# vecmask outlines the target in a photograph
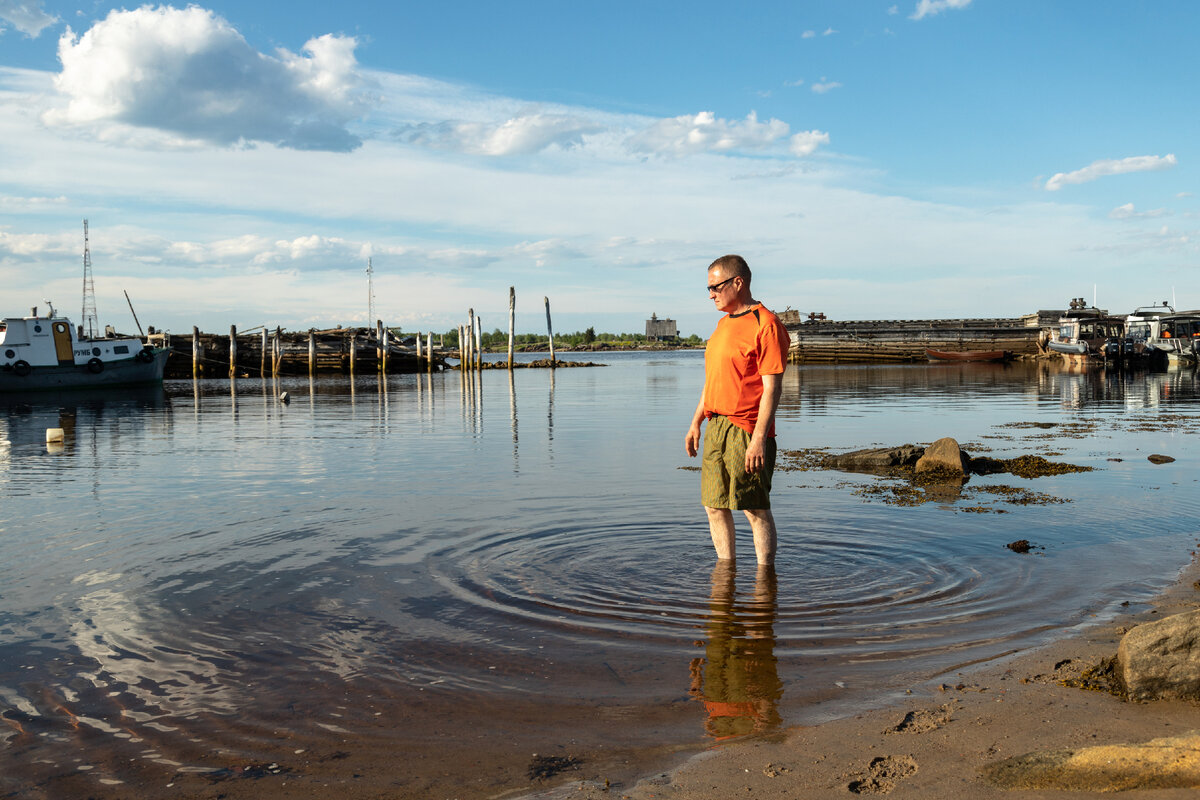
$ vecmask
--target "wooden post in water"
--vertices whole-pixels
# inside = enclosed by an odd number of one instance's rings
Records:
[[[193,345],[192,349],[193,371],[193,378],[198,377],[201,369],[200,360],[200,334],[197,326],[193,326]]]
[[[467,336],[468,368],[474,371],[475,367],[475,356],[474,339],[475,319],[474,308],[468,310]]]
[[[230,328],[229,349],[229,376],[231,379],[236,377],[237,363],[237,339],[236,326],[232,324]]]
[[[376,330],[378,345],[378,369],[381,374],[386,375],[387,363],[387,350],[386,333],[383,324],[381,320],[377,320]]]
[[[432,333],[430,332],[427,336],[427,349],[428,357],[427,368],[431,373],[433,369],[433,350]]]
[[[476,369],[481,372],[482,370],[482,349],[481,338],[482,326],[481,317],[477,316],[475,319],[475,327],[474,336],[476,360]]]
[[[308,364],[310,377],[314,375],[316,367],[316,349],[315,332],[310,329],[308,341]]]
[[[277,378],[279,371],[283,355],[283,349],[281,339],[281,328],[277,327],[272,343],[272,376]]]
[[[552,367],[556,366],[556,360],[553,334],[551,318],[550,303],[548,297],[544,297],[549,340],[550,358]]]
[[[510,286],[509,307],[509,327],[507,357],[508,363],[508,369],[511,371],[514,367],[514,339],[515,317],[515,287]]]
[[[418,372],[421,366],[422,352],[422,342],[421,333],[418,331],[415,337],[416,343],[416,368]]]
[[[349,365],[350,375],[353,376],[355,372],[357,343],[356,334],[352,330],[348,340],[349,344]]]
[[[268,330],[264,324],[261,336],[261,353],[260,374],[260,378],[265,378],[269,338]]]

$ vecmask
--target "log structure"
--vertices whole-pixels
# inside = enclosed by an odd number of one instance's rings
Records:
[[[909,320],[832,321],[815,314],[803,322],[795,311],[779,315],[791,337],[789,361],[793,363],[877,363],[926,361],[926,349],[956,352],[988,350],[1005,350],[1017,355],[1039,353],[1039,342],[1044,338],[1041,317],[1055,312],[1044,312],[1019,318]]]
[[[172,337],[160,332],[147,337],[153,346],[171,348],[172,356],[167,363],[165,377],[172,378],[207,376],[255,377],[270,375],[303,375],[367,373],[379,371],[385,358],[387,374],[446,369],[445,352],[426,347],[418,358],[415,347],[404,346],[389,336],[386,351],[380,348],[376,329],[358,328],[290,332],[278,330],[238,332],[231,327],[230,335],[208,334],[193,328],[192,335]]]

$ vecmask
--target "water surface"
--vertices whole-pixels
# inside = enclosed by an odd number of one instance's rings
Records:
[[[974,453],[1002,458],[1036,453],[1096,470],[1027,481],[1007,474],[972,478],[965,490],[911,506],[883,502],[878,478],[832,472],[777,472],[773,500],[781,547],[774,571],[756,570],[744,520],[737,568],[717,570],[683,439],[702,382],[702,353],[586,355],[605,367],[389,377],[167,382],[164,390],[58,402],[19,399],[0,406],[0,795],[63,797],[241,796],[339,785],[346,796],[488,796],[527,784],[533,757],[576,757],[590,770],[611,769],[650,750],[704,744],[837,715],[969,664],[1018,650],[1143,601],[1178,573],[1196,542],[1195,433],[1200,430],[1195,373],[1070,372],[1054,364],[789,367],[778,425],[781,448],[842,450],[955,437]],[[1040,502],[1017,506],[986,489],[1005,486],[1038,492]],[[1042,548],[1021,557],[1003,545],[1021,537]],[[47,427],[66,428],[65,446],[48,449]],[[1156,451],[1179,459],[1161,467],[1145,460]]]

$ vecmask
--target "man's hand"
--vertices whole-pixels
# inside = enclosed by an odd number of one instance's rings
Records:
[[[701,435],[699,426],[692,426],[689,430],[685,437],[685,450],[689,457],[696,457]]]
[[[756,439],[752,437],[747,448],[745,459],[745,471],[749,474],[755,474],[761,470],[765,464],[765,447],[764,440]]]

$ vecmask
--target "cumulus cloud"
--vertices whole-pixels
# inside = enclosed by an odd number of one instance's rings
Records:
[[[27,2],[20,2],[16,0],[0,0],[0,23],[7,23],[20,32],[32,38],[36,38],[47,27],[58,21],[57,17],[47,13],[43,10],[41,0],[31,0]],[[0,34],[5,27],[0,24]]]
[[[399,132],[400,138],[407,142],[437,149],[474,154],[494,156],[525,155],[539,152],[553,145],[568,148],[581,145],[584,136],[605,131],[604,126],[578,117],[564,114],[535,113],[512,118],[500,123],[458,122],[425,123],[409,126]]]
[[[714,112],[704,111],[694,116],[686,115],[659,120],[648,128],[628,138],[625,145],[633,152],[659,155],[682,156],[705,152],[726,152],[744,150],[760,150],[770,146],[789,134],[789,125],[775,118],[759,123],[755,112],[750,112],[744,120],[734,121],[716,118]]]
[[[829,27],[821,34],[824,36],[830,36],[839,32],[831,27]]]
[[[1156,156],[1139,156],[1116,160],[1112,159],[1099,160],[1084,168],[1068,173],[1057,173],[1048,180],[1044,187],[1048,191],[1056,191],[1069,184],[1080,184],[1092,181],[1101,177],[1136,172],[1153,171],[1171,168],[1178,162],[1173,153],[1162,157]]]
[[[971,2],[971,0],[920,0],[910,18],[914,20],[920,20],[928,16],[936,15],[950,9],[959,9],[966,8]]]
[[[811,155],[819,146],[829,144],[830,138],[828,133],[815,130],[799,132],[792,136],[789,142],[789,150],[798,157],[805,157]]]
[[[801,38],[806,39],[810,39],[815,38],[817,34],[814,30],[807,30],[802,33]]]
[[[307,41],[300,55],[281,48],[270,56],[256,51],[227,21],[196,5],[183,9],[146,6],[133,11],[115,10],[80,37],[68,28],[58,43],[62,72],[55,79],[56,88],[68,101],[66,107],[44,115],[49,125],[125,126],[169,132],[185,141],[224,145],[266,142],[293,149],[351,151],[362,143],[345,126],[366,111],[367,99],[354,54],[356,39],[328,34]]]
[[[811,89],[814,93],[823,94],[838,88],[842,87],[842,83],[835,81],[827,81],[823,76],[821,81],[812,84]]]
[[[1140,212],[1136,211],[1134,204],[1130,202],[1113,209],[1109,214],[1110,219],[1145,219],[1162,217],[1169,215],[1169,211],[1165,209],[1156,209]]]

